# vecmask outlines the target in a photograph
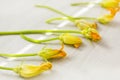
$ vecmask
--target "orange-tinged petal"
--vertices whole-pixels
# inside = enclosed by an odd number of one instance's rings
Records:
[[[76,43],[75,45],[74,43],[74,46],[75,48],[79,48],[81,44]]]
[[[66,53],[64,51],[60,51],[59,54],[53,56],[50,58],[62,58],[66,56]]]
[[[97,34],[93,32],[92,31],[91,36],[93,41],[99,41],[101,39],[100,35]]]
[[[120,9],[119,7],[115,8],[108,8],[109,12],[110,10],[111,15],[115,16],[116,14]]]

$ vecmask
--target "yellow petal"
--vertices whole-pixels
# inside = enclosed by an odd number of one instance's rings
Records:
[[[113,20],[114,16],[110,14],[108,14],[98,17],[98,21],[103,24],[106,24]]]
[[[120,2],[120,0],[115,0],[118,2]]]
[[[112,8],[119,7],[119,2],[115,0],[103,0],[100,4],[102,7],[107,8]]]
[[[47,63],[42,63],[42,64],[38,66],[32,65],[23,65],[18,69],[18,73],[21,77],[28,78],[36,76],[43,72],[52,68],[52,64],[49,62],[45,62]]]
[[[79,37],[71,35],[67,33],[60,35],[60,39],[63,43],[71,45],[77,44],[81,44],[82,42],[82,41]]]
[[[64,45],[62,45],[61,49],[57,50],[59,49],[44,49],[40,51],[38,55],[44,59],[49,59],[58,58],[62,58],[66,56],[66,54],[64,50],[62,49],[64,49]]]

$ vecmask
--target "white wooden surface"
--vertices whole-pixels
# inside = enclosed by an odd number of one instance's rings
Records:
[[[54,61],[55,60],[52,61],[53,65],[53,69],[50,71],[44,73],[36,77],[28,79],[24,79],[20,77],[14,73],[13,72],[0,70],[0,80],[75,80],[120,80],[120,75],[119,77],[120,71],[120,35],[119,37],[120,31],[120,13],[118,14],[117,14],[115,18],[110,24],[104,25],[99,24],[99,29],[98,29],[102,37],[101,41],[97,43],[92,43],[92,44],[88,41],[84,39],[83,40],[83,45],[78,49],[69,46],[65,46],[65,51],[69,54],[66,58]],[[82,1],[82,0],[0,0],[0,31],[20,30],[33,29],[78,29],[72,24],[70,24],[66,21],[62,22],[60,21],[54,22],[57,24],[52,24],[50,25],[45,23],[45,20],[49,18],[59,16],[59,15],[44,9],[35,8],[34,6],[35,4],[39,4],[48,5],[56,8],[70,15],[80,16],[91,16],[96,17],[98,16],[106,13],[106,11],[98,6],[91,5],[87,6],[77,7],[72,7],[71,8],[70,3]],[[18,36],[0,36],[0,53],[23,53],[36,52],[40,50],[45,44],[41,44],[39,45],[30,43],[22,39]],[[32,64],[39,64],[42,60],[38,57],[30,57],[32,58],[8,59],[0,58],[0,65],[13,67],[21,63],[21,59],[25,61],[25,63]],[[55,48],[59,48],[60,46],[56,41],[49,44],[48,43],[47,47]],[[45,36],[37,35],[32,35],[30,36],[37,39]],[[93,1],[91,0],[83,0],[85,1]]]

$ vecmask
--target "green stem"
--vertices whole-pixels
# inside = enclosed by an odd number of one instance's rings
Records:
[[[97,18],[91,17],[76,17],[73,19],[77,20],[81,19],[92,20],[97,20]]]
[[[6,67],[0,66],[0,69],[7,70],[15,71],[14,70],[14,68]]]
[[[0,53],[0,56],[3,57],[23,57],[32,56],[36,56],[38,54],[36,53],[23,54],[8,54]]]
[[[55,40],[59,40],[59,37],[51,38],[42,40],[38,40],[30,38],[22,34],[21,33],[21,37],[26,40],[30,42],[39,44],[43,42],[46,42]]]
[[[72,17],[58,10],[48,6],[42,5],[35,5],[36,7],[41,8],[45,8],[50,10],[61,15],[63,15],[63,16],[72,18]]]
[[[96,2],[80,2],[78,3],[72,3],[71,6],[76,6],[83,5],[96,4],[100,4]]]
[[[85,19],[96,20],[96,18],[86,17],[81,17],[75,18],[64,13],[53,8],[48,6],[40,5],[36,5],[36,7],[45,8],[57,13],[66,17],[63,17],[51,18],[46,21],[47,23],[51,23],[52,21],[59,20],[68,20],[73,22],[77,19]],[[83,4],[88,4],[88,2],[84,2],[86,3],[80,3]],[[92,2],[90,3],[94,3],[96,2]]]
[[[65,17],[57,17],[55,18],[51,18],[47,20],[46,19],[46,23],[48,23],[48,24],[52,22],[52,21],[59,20],[69,20],[69,18]]]
[[[23,30],[19,31],[10,31],[4,32],[0,32],[0,35],[13,35],[26,34],[40,34],[49,32],[54,33],[72,33],[81,34],[81,31],[73,30]]]

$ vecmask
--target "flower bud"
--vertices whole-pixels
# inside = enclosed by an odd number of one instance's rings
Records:
[[[65,34],[60,35],[60,37],[59,37],[62,42],[66,44],[72,45],[76,48],[77,48],[81,45],[82,41],[79,37],[71,35],[67,33],[63,33]]]
[[[38,55],[44,59],[49,59],[62,58],[66,56],[66,52],[64,51],[63,50],[64,46],[62,44],[62,48],[59,50],[56,49],[44,48],[40,51]]]

